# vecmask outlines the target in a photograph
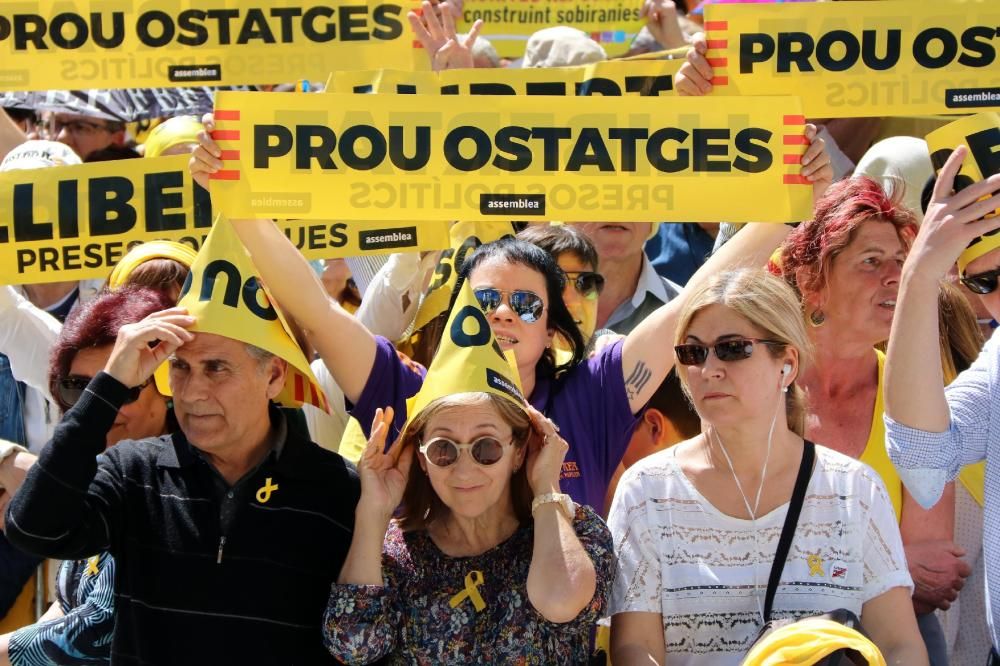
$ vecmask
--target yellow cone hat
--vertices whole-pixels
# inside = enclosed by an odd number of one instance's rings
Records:
[[[503,352],[494,336],[487,319],[467,282],[463,282],[443,333],[440,345],[427,373],[421,389],[407,404],[407,419],[411,419],[438,398],[461,393],[482,392],[500,396],[523,408],[523,392],[513,352]]]
[[[959,190],[1000,172],[1000,112],[985,112],[962,118],[932,132],[926,136],[928,147],[935,170],[939,172],[953,150],[960,145],[968,145],[969,151],[955,180],[955,189]],[[1000,231],[974,239],[958,258],[959,273],[964,274],[966,266],[976,259],[995,249],[1000,248]],[[989,218],[1000,213],[996,210]]]
[[[751,650],[743,662],[743,666],[805,666],[815,664],[839,649],[846,648],[858,652],[870,666],[885,666],[886,662],[878,648],[867,638],[857,631],[832,620],[812,618],[788,624],[775,630],[760,640]]]
[[[216,221],[192,266],[177,306],[186,308],[197,322],[190,330],[223,336],[259,347],[288,362],[285,387],[274,401],[288,407],[300,407],[304,402],[329,412],[328,400],[320,388],[301,349],[295,341],[285,320],[279,310],[273,306],[262,284],[255,267],[229,221],[220,217]]]

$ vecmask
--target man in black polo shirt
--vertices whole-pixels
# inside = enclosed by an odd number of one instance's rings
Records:
[[[187,331],[195,319],[176,307],[123,327],[104,371],[93,379],[76,405],[69,411],[11,503],[7,516],[7,536],[22,549],[49,557],[82,558],[108,549],[116,558],[116,625],[112,648],[113,664],[323,664],[334,662],[322,643],[321,624],[330,590],[349,548],[360,487],[355,467],[337,455],[320,448],[287,424],[283,413],[271,403],[285,385],[287,362],[258,348],[224,336]],[[181,430],[170,436],[120,443],[103,454],[106,434],[133,388],[144,384],[168,356],[175,413]]]

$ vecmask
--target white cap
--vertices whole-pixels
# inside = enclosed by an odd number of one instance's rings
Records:
[[[865,175],[879,183],[887,193],[891,195],[903,191],[901,202],[914,213],[918,220],[922,219],[921,196],[924,185],[934,172],[925,139],[906,136],[896,136],[879,141],[870,148],[857,164],[853,175]]]
[[[6,155],[0,164],[0,172],[33,169],[65,165],[78,165],[82,163],[78,155],[68,146],[62,143],[46,140],[31,140],[18,145]]]
[[[562,67],[584,65],[607,60],[607,55],[603,48],[585,33],[575,28],[564,26],[556,26],[536,31],[528,40],[522,64],[523,68],[546,67]]]

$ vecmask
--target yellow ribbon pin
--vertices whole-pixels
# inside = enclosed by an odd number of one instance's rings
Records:
[[[467,598],[471,600],[477,612],[482,611],[487,605],[478,591],[478,587],[482,585],[484,581],[482,571],[475,570],[466,575],[465,580],[465,586],[463,590],[452,597],[449,603],[453,609],[463,602]]]
[[[826,574],[823,569],[823,558],[817,553],[808,555],[807,561],[809,568],[809,575],[822,577]]]
[[[279,484],[272,484],[272,477],[267,477],[264,486],[259,489],[256,494],[256,499],[261,503],[267,503],[271,497],[272,492],[279,489]]]
[[[98,564],[100,555],[94,556],[88,560],[87,567],[85,571],[85,575],[95,576],[99,575],[99,571]]]

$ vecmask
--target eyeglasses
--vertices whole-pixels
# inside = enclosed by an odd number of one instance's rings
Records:
[[[522,320],[528,323],[533,323],[539,320],[545,308],[543,300],[535,292],[518,290],[509,292],[493,288],[481,288],[473,291],[481,307],[486,315],[492,314],[506,299],[509,306],[518,316]]]
[[[65,121],[61,121],[53,118],[50,122],[50,135],[54,137],[58,136],[64,129],[68,134],[80,136],[88,136],[93,135],[101,131],[114,132],[112,128],[104,124],[77,119]]]
[[[997,289],[998,283],[998,276],[1000,276],[1000,267],[995,269],[972,275],[966,275],[960,278],[960,281],[971,291],[977,294],[984,295],[991,293]]]
[[[500,461],[504,455],[505,445],[495,438],[486,436],[478,439],[471,443],[460,444],[443,437],[437,437],[421,445],[419,449],[430,464],[440,468],[448,467],[456,463],[462,450],[469,451],[474,461],[481,466],[490,466]]]
[[[674,346],[675,353],[678,360],[682,365],[691,366],[700,366],[706,362],[711,348],[719,360],[726,362],[748,359],[752,355],[755,343],[780,346],[786,346],[783,342],[773,340],[750,338],[729,338],[710,345],[698,343],[691,343]]]
[[[597,298],[603,289],[605,284],[605,277],[598,272],[580,271],[575,272],[565,272],[566,276],[572,283],[579,294],[589,300],[593,300]]]
[[[78,375],[70,375],[60,379],[57,384],[57,393],[56,398],[65,411],[71,409],[81,397],[85,389],[93,377]],[[131,404],[138,400],[143,389],[150,384],[152,378],[140,385],[130,388],[121,405]]]

